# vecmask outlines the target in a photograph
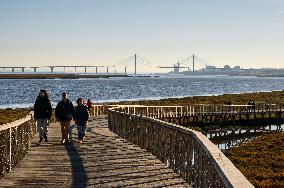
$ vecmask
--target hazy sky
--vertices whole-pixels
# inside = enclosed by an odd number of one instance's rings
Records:
[[[0,0],[0,66],[10,66],[21,65],[25,66],[58,65],[113,65],[135,53],[147,59],[151,64],[138,69],[138,72],[143,72],[161,65],[171,65],[194,54],[207,61],[206,63],[220,67],[226,64],[233,66],[238,65],[245,68],[256,67],[267,67],[284,68],[284,0],[148,0],[27,0]]]

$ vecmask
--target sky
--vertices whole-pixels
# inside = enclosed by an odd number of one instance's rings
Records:
[[[278,0],[173,0],[84,0],[80,1],[72,0],[0,0],[0,66],[35,66],[58,65],[98,65],[111,66],[115,65],[118,72],[124,70],[124,66],[129,67],[129,71],[133,69],[133,63],[124,60],[136,53],[140,57],[144,58],[144,62],[138,61],[138,67],[137,72],[168,72],[170,69],[159,69],[158,66],[171,66],[179,61],[190,57],[194,54],[202,60],[196,61],[196,66],[201,68],[206,65],[213,65],[221,68],[226,64],[233,66],[239,65],[244,68],[284,68],[284,0]]]

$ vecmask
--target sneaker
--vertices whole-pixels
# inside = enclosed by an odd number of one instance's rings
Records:
[[[45,142],[49,142],[48,141],[46,133],[44,136]]]
[[[39,143],[42,144],[43,142],[43,137],[40,137]]]

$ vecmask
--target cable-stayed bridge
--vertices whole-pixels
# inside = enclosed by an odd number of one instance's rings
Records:
[[[116,62],[112,65],[82,65],[84,64],[76,65],[57,65],[35,66],[0,66],[0,73],[8,73],[30,72],[39,73],[43,71],[38,71],[44,69],[51,73],[79,73],[83,74],[94,73],[99,74],[97,73],[116,74],[136,74],[140,72],[146,68],[149,70],[156,68],[164,68],[173,69],[175,73],[179,73],[181,69],[186,69],[193,72],[198,68],[205,67],[208,63],[208,62],[199,57],[195,55],[179,60],[177,64],[171,65],[169,66],[165,65],[157,67],[154,63],[152,63],[146,58],[136,54],[133,55]]]

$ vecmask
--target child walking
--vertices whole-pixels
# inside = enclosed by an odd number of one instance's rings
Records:
[[[82,98],[78,98],[77,101],[77,106],[75,108],[75,117],[74,117],[76,125],[77,125],[78,135],[78,139],[80,143],[83,143],[83,141],[85,137],[86,127],[88,120],[89,117],[88,108],[84,103],[83,105],[83,100]]]

